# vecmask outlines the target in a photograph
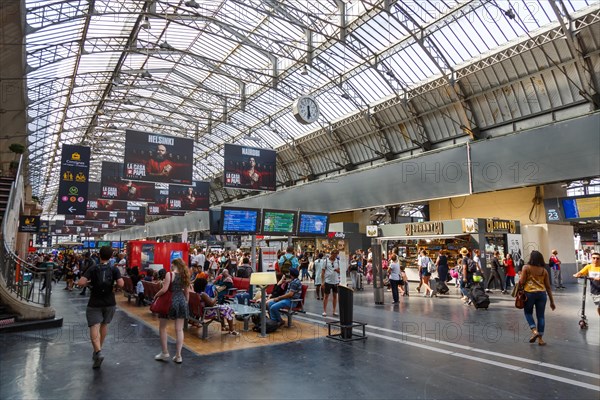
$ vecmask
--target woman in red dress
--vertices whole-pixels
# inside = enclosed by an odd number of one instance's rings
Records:
[[[515,276],[516,274],[514,262],[510,253],[505,256],[506,257],[504,261],[506,281],[505,289],[508,290],[508,288],[512,285],[514,288],[515,284]]]

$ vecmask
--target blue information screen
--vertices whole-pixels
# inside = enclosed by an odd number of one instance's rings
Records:
[[[562,202],[564,212],[566,220],[567,219],[573,219],[580,218],[577,206],[576,200],[574,199],[563,199]]]
[[[299,223],[299,229],[298,233],[306,235],[325,235],[328,233],[326,232],[328,225],[328,215],[324,214],[319,214],[301,213]]]
[[[250,209],[228,209],[222,208],[222,218],[223,234],[255,234],[257,230],[257,226],[259,215],[259,211]]]

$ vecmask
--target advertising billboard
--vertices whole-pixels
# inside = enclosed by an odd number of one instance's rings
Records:
[[[192,186],[186,186],[169,184],[167,209],[170,211],[205,211],[209,209],[209,192],[210,184],[207,182],[194,181]]]
[[[194,141],[189,139],[131,130],[126,130],[125,152],[124,159],[125,168],[123,178],[139,181],[172,183],[190,185],[192,181]]]
[[[273,150],[228,144],[224,144],[224,187],[239,189],[256,190],[275,191],[276,187],[276,151]]]
[[[104,161],[102,165],[100,194],[99,198],[103,199],[124,200],[144,202],[153,202],[155,195],[155,184],[148,182],[135,182],[123,179],[123,163],[108,162]]]

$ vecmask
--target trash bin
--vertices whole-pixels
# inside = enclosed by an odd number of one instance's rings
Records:
[[[341,337],[344,339],[352,339],[352,329],[351,325],[353,324],[353,290],[346,286],[338,285],[339,306],[341,331]]]

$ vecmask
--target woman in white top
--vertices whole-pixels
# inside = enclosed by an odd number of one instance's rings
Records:
[[[400,280],[400,266],[398,262],[398,257],[396,254],[392,254],[391,261],[388,268],[388,272],[389,280],[392,291],[393,300],[393,304],[399,304],[399,296],[398,287]]]

